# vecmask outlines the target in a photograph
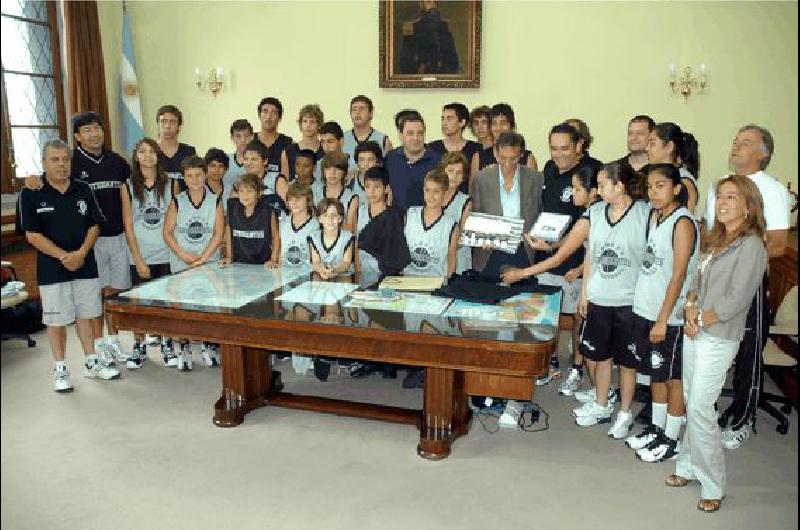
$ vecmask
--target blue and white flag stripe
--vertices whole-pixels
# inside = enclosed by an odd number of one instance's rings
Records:
[[[134,145],[144,136],[143,124],[136,72],[136,66],[133,47],[130,17],[127,10],[123,10],[122,55],[120,65],[120,100],[121,140],[124,153],[126,157],[132,156]]]

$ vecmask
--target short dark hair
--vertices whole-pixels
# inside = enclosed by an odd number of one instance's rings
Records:
[[[450,110],[454,111],[459,121],[464,121],[465,123],[461,129],[462,131],[469,125],[470,121],[470,113],[468,109],[464,104],[457,102],[453,102],[443,106],[443,110]]]
[[[374,108],[373,103],[371,99],[365,95],[357,95],[351,99],[350,104],[351,108],[354,103],[361,102],[366,104],[370,113],[372,113]]]
[[[673,186],[680,185],[681,189],[676,201],[681,205],[686,205],[689,197],[687,188],[683,182],[678,167],[671,163],[657,163],[655,164],[648,164],[643,167],[641,172],[645,177],[643,184],[646,189],[646,179],[652,174],[658,174],[671,181]]]
[[[550,140],[554,134],[565,134],[569,135],[573,145],[577,146],[577,143],[581,140],[581,136],[578,130],[574,127],[566,122],[563,122],[552,127],[548,136],[548,140]]]
[[[422,116],[418,111],[414,113],[410,113],[404,116],[400,120],[399,127],[399,131],[402,133],[406,124],[408,123],[417,122],[422,124],[424,129],[425,125],[424,120]]]
[[[73,133],[78,133],[80,127],[96,123],[102,128],[104,127],[102,119],[100,115],[93,111],[86,111],[75,114],[73,117],[72,122]]]
[[[319,135],[326,134],[332,134],[335,138],[340,140],[344,138],[344,133],[341,126],[337,122],[333,121],[330,121],[323,123],[319,130]]]
[[[182,126],[183,122],[183,117],[182,113],[178,107],[172,104],[168,104],[160,107],[157,111],[156,117],[157,122],[161,116],[168,113],[175,115],[177,117],[179,126]]]
[[[247,119],[238,119],[233,121],[230,127],[230,134],[233,135],[235,131],[248,131],[252,134],[254,133],[254,129],[250,123]]]
[[[181,163],[181,173],[185,174],[186,170],[193,168],[198,168],[202,169],[205,174],[207,171],[207,166],[206,161],[202,158],[196,155],[185,157]]]
[[[270,96],[262,99],[259,103],[256,111],[260,114],[264,105],[270,105],[276,108],[278,112],[280,118],[282,118],[283,112],[283,107],[280,101],[274,97]]]
[[[299,158],[306,158],[311,160],[312,164],[316,164],[317,160],[317,155],[313,150],[307,149],[300,149],[295,156],[295,160]]]
[[[259,197],[263,192],[263,186],[261,177],[251,173],[246,173],[238,176],[235,186],[236,190],[238,191],[242,185],[250,188],[255,191]]]
[[[423,183],[429,181],[434,183],[438,185],[441,189],[446,190],[449,188],[449,179],[447,174],[443,170],[439,169],[435,169],[428,172],[423,179]]]
[[[384,186],[388,186],[390,181],[389,177],[389,173],[387,169],[381,166],[376,166],[367,170],[364,175],[364,180],[365,182],[369,180],[374,181],[378,181],[382,182]]]
[[[641,114],[643,115],[637,115],[629,120],[629,125],[635,122],[646,122],[648,125],[648,131],[652,131],[656,124],[656,123],[650,116]]]
[[[380,145],[376,142],[372,141],[365,141],[357,144],[355,148],[354,155],[356,163],[360,154],[369,152],[374,154],[377,160],[381,163],[383,155]]]
[[[245,153],[249,151],[256,152],[262,159],[267,160],[268,158],[268,150],[260,140],[255,139],[248,143],[244,150]]]
[[[512,129],[516,128],[515,116],[514,112],[512,108],[509,104],[505,103],[497,103],[491,107],[489,115],[490,121],[497,117],[505,117],[508,121]]]
[[[421,120],[421,115],[417,110],[413,109],[403,109],[395,114],[394,119],[395,124],[398,131],[402,131],[402,127],[405,119],[412,117],[417,117]]]
[[[222,150],[218,148],[213,147],[209,148],[204,157],[207,166],[212,162],[218,162],[223,164],[226,169],[230,168],[229,167],[229,158],[227,154]]]
[[[524,137],[520,134],[513,131],[508,131],[500,134],[495,143],[495,148],[499,150],[500,148],[505,147],[518,147],[522,150],[524,149],[525,143]]]

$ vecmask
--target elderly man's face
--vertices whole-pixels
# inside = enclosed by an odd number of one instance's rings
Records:
[[[69,177],[71,169],[71,158],[69,150],[61,148],[51,147],[47,149],[43,158],[43,167],[48,179],[56,183],[60,183],[66,181]]]
[[[502,146],[496,150],[496,158],[504,176],[512,176],[516,171],[521,153],[521,147],[515,146]]]
[[[754,130],[745,130],[738,133],[733,142],[730,155],[730,163],[736,169],[741,168],[745,169],[755,166],[760,166],[761,161],[767,156],[763,147],[763,139],[758,131]]]

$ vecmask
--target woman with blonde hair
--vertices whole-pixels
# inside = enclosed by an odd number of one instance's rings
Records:
[[[706,243],[688,295],[685,310],[685,335],[683,350],[683,384],[687,413],[687,424],[676,465],[676,471],[665,480],[668,487],[682,487],[695,480],[701,484],[701,499],[696,508],[707,513],[718,511],[725,492],[726,472],[718,416],[714,407],[743,336],[747,311],[767,266],[764,208],[761,195],[754,183],[746,177],[735,175],[721,179],[716,186],[715,225]]]

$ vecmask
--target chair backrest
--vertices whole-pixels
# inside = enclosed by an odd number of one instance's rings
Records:
[[[798,286],[793,286],[785,296],[779,307],[775,316],[775,320],[774,325],[777,327],[794,329],[796,335],[798,324]]]

